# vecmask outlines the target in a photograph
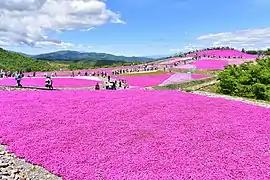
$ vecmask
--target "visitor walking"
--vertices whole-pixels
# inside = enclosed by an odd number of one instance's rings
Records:
[[[15,77],[16,82],[17,80],[17,86],[21,88],[22,87],[21,82],[22,78],[22,74],[20,72],[16,72]]]

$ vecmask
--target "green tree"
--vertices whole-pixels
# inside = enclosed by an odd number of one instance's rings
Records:
[[[231,95],[235,96],[239,96],[252,98],[264,100],[269,100],[270,94],[270,58],[266,59],[260,59],[255,63],[246,63],[239,66],[227,66],[224,71],[219,74],[218,79],[219,81],[217,85],[217,90],[219,93]]]
[[[15,71],[20,70],[24,72],[39,71],[47,71],[54,70],[54,67],[49,64],[48,62],[34,59],[29,57],[24,56],[17,53],[10,52],[0,48],[0,68],[7,71]]]

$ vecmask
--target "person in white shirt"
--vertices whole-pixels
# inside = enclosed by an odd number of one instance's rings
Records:
[[[21,82],[22,78],[22,74],[20,72],[16,72],[15,77],[16,82],[17,80],[17,85],[18,87],[22,87]]]
[[[45,82],[45,87],[50,88],[48,89],[53,89],[53,84],[52,79],[48,76],[47,75]]]

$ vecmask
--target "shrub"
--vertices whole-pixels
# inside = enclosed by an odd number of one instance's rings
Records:
[[[217,90],[219,93],[236,96],[246,97],[258,99],[263,100],[270,100],[270,59],[259,59],[254,63],[246,63],[239,66],[227,66],[224,71],[219,74],[218,79],[219,81],[217,85]]]

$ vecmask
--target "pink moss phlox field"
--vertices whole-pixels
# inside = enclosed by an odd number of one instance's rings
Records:
[[[211,50],[207,51],[197,52],[198,56],[205,56],[203,55],[210,56],[217,56],[217,57],[221,56],[222,58],[226,57],[227,58],[230,56],[232,59],[235,55],[235,57],[239,57],[243,56],[242,57],[247,59],[250,58],[255,58],[259,57],[256,55],[252,55],[248,54],[235,50]],[[195,56],[195,54],[190,54],[187,56],[191,57]]]
[[[165,74],[152,75],[144,76],[124,76],[118,77],[119,80],[123,79],[127,81],[127,82],[130,86],[147,87],[156,86],[160,84],[170,77],[174,73],[167,73]]]
[[[204,70],[222,70],[228,65],[228,61],[226,60],[198,60],[192,63],[192,65],[193,65],[197,68],[195,69]]]
[[[197,74],[191,74],[191,76],[193,80],[202,79],[210,76],[211,75]]]
[[[0,91],[0,122],[0,142],[8,145],[9,150],[31,162],[42,166],[67,180],[116,179],[262,179],[269,179],[270,165],[270,109],[218,98],[211,98],[175,91],[145,91],[132,90],[128,91],[20,91]]]
[[[176,73],[174,74],[166,80],[161,83],[160,85],[163,86],[171,84],[174,84],[184,82],[200,79],[202,79],[210,76],[208,75],[201,74],[197,74],[181,73]]]
[[[67,87],[87,87],[96,85],[96,83],[102,83],[101,81],[89,80],[82,79],[68,78],[52,78],[53,82],[53,86],[56,87],[62,88]],[[23,77],[21,84],[24,86],[43,87],[45,86],[45,78],[31,78],[25,77],[24,79]],[[3,78],[5,79],[0,79],[0,85],[16,86],[17,84],[17,83],[14,78]]]
[[[174,68],[185,69],[194,69],[192,68],[197,67],[191,64],[185,64],[187,65],[182,65],[174,67]]]

